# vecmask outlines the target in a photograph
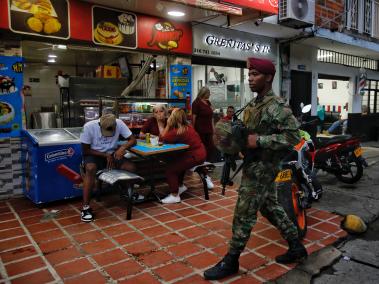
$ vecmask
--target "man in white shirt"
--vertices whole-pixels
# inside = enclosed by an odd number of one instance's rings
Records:
[[[84,126],[82,134],[81,132],[80,140],[82,144],[82,152],[85,169],[85,174],[83,184],[83,208],[81,212],[81,220],[84,222],[90,222],[94,219],[92,211],[89,205],[90,197],[90,191],[93,187],[95,183],[96,171],[106,168],[117,168],[133,172],[135,171],[135,167],[133,163],[124,158],[125,151],[136,144],[136,140],[129,128],[119,119],[116,119],[115,115],[111,114],[104,114],[100,119],[87,122]],[[119,147],[118,146],[118,141],[120,136],[128,140],[126,143]]]

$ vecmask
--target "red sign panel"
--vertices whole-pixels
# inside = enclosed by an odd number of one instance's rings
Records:
[[[70,33],[72,39],[91,41],[92,37],[92,11],[91,9],[92,5],[88,3],[75,0],[75,1],[70,0],[70,23],[71,27]]]
[[[163,51],[177,53],[192,54],[192,29],[189,23],[179,23],[168,20],[145,16],[140,16],[139,14],[137,27],[138,29],[138,46],[139,48]]]
[[[4,0],[0,0],[0,29],[9,29],[8,12],[8,7],[7,2],[9,1]]]
[[[253,9],[273,14],[278,14],[278,4],[279,0],[222,0],[222,2],[224,2],[234,4],[239,6]]]

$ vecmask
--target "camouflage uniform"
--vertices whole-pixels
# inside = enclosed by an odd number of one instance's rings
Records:
[[[284,154],[290,149],[290,145],[296,145],[300,139],[298,130],[299,124],[293,115],[289,107],[285,105],[283,100],[270,91],[262,98],[256,99],[246,108],[243,119],[244,123],[251,133],[255,133],[259,135],[259,147],[251,151],[251,160],[244,166],[238,198],[235,208],[232,230],[233,234],[230,244],[230,251],[238,252],[242,252],[250,237],[251,231],[256,222],[258,210],[274,225],[279,229],[284,239],[289,240],[293,240],[298,238],[297,228],[289,219],[281,205],[278,203],[276,190],[274,180],[279,170],[280,161]]]

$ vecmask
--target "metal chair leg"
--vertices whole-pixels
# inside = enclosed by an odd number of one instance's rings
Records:
[[[95,182],[96,191],[95,192],[95,198],[97,202],[100,202],[101,201],[101,197],[102,181],[98,179]]]
[[[209,200],[209,193],[208,188],[205,177],[206,177],[206,176],[203,171],[198,171],[198,173],[200,177],[203,184],[204,195],[206,200]]]
[[[127,189],[127,198],[126,202],[127,210],[126,218],[127,220],[131,220],[132,216],[133,202],[134,188],[133,184],[128,184]]]

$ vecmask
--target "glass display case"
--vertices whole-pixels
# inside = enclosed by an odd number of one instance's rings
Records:
[[[114,112],[120,119],[124,121],[127,126],[131,129],[140,129],[143,125],[146,120],[153,115],[153,107],[158,104],[166,104],[168,109],[176,107],[180,107],[189,110],[190,102],[186,99],[170,99],[158,98],[136,97],[127,97],[123,98],[122,97],[114,99]],[[111,99],[107,97],[100,99],[100,105],[103,106],[103,99],[107,100]]]

